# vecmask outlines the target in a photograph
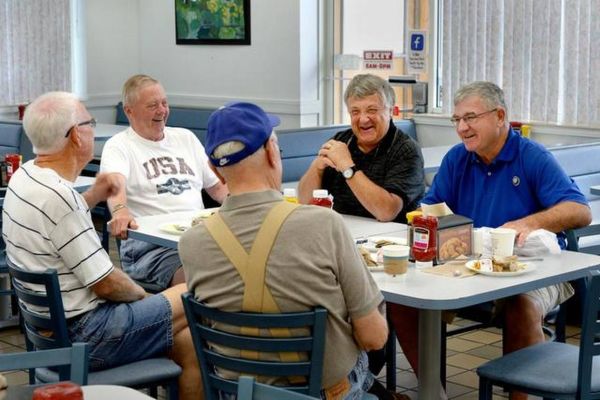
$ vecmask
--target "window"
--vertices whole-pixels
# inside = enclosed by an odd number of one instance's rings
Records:
[[[438,69],[441,75],[441,105],[443,112],[451,114],[453,94],[461,85],[476,80],[489,80],[504,88],[510,120],[533,121],[569,125],[600,126],[600,16],[600,8],[595,0],[509,0],[505,1],[489,0],[439,0],[440,28],[440,53]]]
[[[14,105],[30,101],[44,92],[55,90],[71,90],[71,27],[70,0],[5,0],[0,5],[0,106]]]

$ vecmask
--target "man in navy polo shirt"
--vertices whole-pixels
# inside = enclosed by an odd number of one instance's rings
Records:
[[[591,221],[591,213],[585,197],[574,182],[565,173],[551,154],[540,144],[521,137],[509,127],[503,91],[491,82],[473,82],[460,88],[454,98],[455,111],[451,119],[462,142],[452,148],[444,158],[430,190],[421,202],[427,204],[446,202],[455,213],[472,218],[476,227],[505,227],[517,230],[517,246],[523,245],[529,233],[537,229],[544,229],[557,233],[562,248],[565,244],[563,230],[587,226]],[[506,353],[543,341],[542,320],[546,313],[570,297],[574,290],[566,283],[537,290],[505,299],[501,302],[504,321]],[[417,337],[418,313],[416,309],[392,304],[388,305],[400,343],[414,370],[418,371]],[[522,393],[511,393],[511,399],[527,398]]]

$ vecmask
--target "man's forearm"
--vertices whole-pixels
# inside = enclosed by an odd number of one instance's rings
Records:
[[[562,202],[546,210],[536,213],[524,218],[524,221],[535,229],[544,229],[555,233],[570,229],[586,226],[591,222],[591,212],[588,206],[574,202]]]
[[[358,201],[379,221],[393,221],[403,208],[403,202],[400,197],[389,192],[369,179],[362,171],[357,171],[353,177],[346,181]]]
[[[144,289],[131,280],[129,276],[119,269],[115,268],[107,277],[92,287],[94,291],[99,297],[116,302],[131,302],[139,300],[146,296]]]
[[[322,182],[323,170],[320,170],[316,167],[314,161],[309,168],[309,169],[304,175],[299,182],[298,187],[298,198],[300,203],[304,204],[308,204],[312,198],[312,194],[313,190],[322,188]]]

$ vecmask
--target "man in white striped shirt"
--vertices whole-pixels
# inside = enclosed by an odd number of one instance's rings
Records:
[[[23,122],[24,130],[32,143],[36,158],[23,164],[12,176],[5,199],[3,213],[3,233],[7,255],[14,264],[23,269],[37,272],[52,268],[57,270],[71,340],[90,343],[90,369],[102,369],[160,355],[170,355],[183,369],[179,382],[181,398],[200,398],[201,391],[199,368],[184,313],[180,295],[187,290],[184,284],[175,286],[157,295],[150,296],[119,269],[115,268],[100,243],[90,216],[90,209],[118,190],[119,180],[112,174],[100,174],[91,188],[81,195],[73,189],[73,183],[83,168],[93,157],[95,121],[80,101],[72,94],[64,92],[51,92],[41,96],[28,106]]]

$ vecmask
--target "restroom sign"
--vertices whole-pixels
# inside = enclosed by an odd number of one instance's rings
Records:
[[[391,70],[393,62],[393,50],[368,50],[363,52],[363,64],[365,69],[384,69]]]
[[[409,31],[408,39],[409,41],[407,48],[408,48],[408,74],[417,74],[426,72],[427,70],[426,43],[427,35],[426,31]]]

